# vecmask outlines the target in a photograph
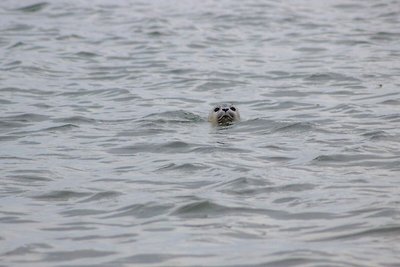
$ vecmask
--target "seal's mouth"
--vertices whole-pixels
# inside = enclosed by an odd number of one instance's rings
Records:
[[[228,114],[224,114],[224,115],[218,117],[218,123],[222,124],[227,123],[233,122],[234,118]]]

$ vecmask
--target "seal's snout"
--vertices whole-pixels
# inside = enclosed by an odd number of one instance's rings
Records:
[[[226,112],[230,109],[228,108],[222,108],[223,111]]]

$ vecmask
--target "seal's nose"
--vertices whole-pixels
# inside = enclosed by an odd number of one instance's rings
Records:
[[[223,111],[226,112],[230,109],[228,108],[222,108]]]

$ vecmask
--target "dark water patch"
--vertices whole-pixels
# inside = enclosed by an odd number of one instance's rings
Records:
[[[338,104],[336,106],[324,109],[323,111],[329,111],[333,113],[342,113],[340,112],[347,113],[355,113],[360,112],[360,107],[354,104]]]
[[[209,200],[199,200],[188,204],[184,204],[179,207],[172,212],[172,215],[187,218],[217,218],[229,216],[249,216],[252,214],[256,214],[265,215],[275,219],[282,220],[314,220],[318,219],[327,220],[337,217],[336,215],[330,213],[322,212],[310,212],[290,213],[285,211],[266,209],[261,209],[238,207],[232,207],[221,205]]]
[[[398,156],[382,156],[374,154],[362,154],[356,153],[354,154],[339,154],[325,155],[321,155],[313,159],[311,163],[314,164],[324,166],[335,166],[339,167],[358,166],[362,166],[372,168],[380,168],[378,167],[389,169],[394,169],[392,168],[398,169],[398,165],[396,168],[396,165],[400,162]]]
[[[314,240],[315,241],[341,240],[345,241],[346,240],[354,240],[366,238],[369,239],[374,237],[377,238],[394,238],[400,234],[400,226],[394,225],[390,226],[384,226],[371,229],[361,230],[363,231],[356,230],[351,233],[338,235],[334,235],[330,237]]]
[[[9,47],[11,49],[21,47],[26,45],[26,43],[20,41],[15,43]]]
[[[51,247],[50,245],[43,243],[28,243],[30,244],[25,244],[12,250],[6,252],[2,255],[9,256],[20,256],[33,253],[37,253],[39,251],[37,250],[46,249],[50,249]]]
[[[58,262],[73,261],[81,259],[90,258],[96,258],[107,257],[107,256],[115,254],[116,252],[109,251],[105,251],[90,249],[81,249],[79,250],[64,251],[60,251],[50,252],[44,253],[44,261],[53,262]]]
[[[79,57],[86,58],[91,58],[99,56],[99,55],[93,52],[81,51],[75,54]]]
[[[389,139],[390,137],[390,135],[386,132],[382,130],[374,130],[376,131],[372,131],[362,134],[362,136],[363,136],[370,139],[371,140],[382,140]]]
[[[99,192],[77,202],[81,203],[85,203],[101,201],[115,201],[119,196],[123,195],[123,193],[116,191],[107,191],[103,192]]]
[[[0,156],[0,160],[8,161],[11,160],[19,161],[23,162],[26,161],[31,161],[34,159],[30,158],[17,157],[11,156]]]
[[[18,122],[24,122],[22,123],[29,122],[38,122],[47,121],[50,117],[46,115],[43,115],[31,113],[24,113],[26,114],[12,115],[13,116],[0,117],[0,120],[4,122],[9,122],[13,123]]]
[[[345,96],[349,96],[356,95],[356,91],[355,93],[354,90],[336,90],[328,93],[331,95]],[[335,84],[331,86],[333,86],[344,87],[342,86],[349,87],[351,88],[349,89],[361,89],[366,87],[360,87],[354,88],[354,86],[348,86],[348,84],[344,84],[340,83],[342,84]]]
[[[227,182],[221,183],[223,184],[218,185],[218,187],[224,187],[239,188],[251,186],[268,186],[273,184],[267,180],[262,179],[248,178],[242,177],[240,178],[234,179]]]
[[[197,153],[203,153],[207,154],[212,153],[227,153],[238,154],[242,153],[244,153],[242,154],[251,153],[251,150],[249,149],[238,148],[232,147],[211,146],[206,145],[202,145],[194,148],[191,150],[189,151]],[[222,145],[225,143],[221,142]]]
[[[97,240],[101,241],[106,240],[121,239],[121,240],[139,236],[137,234],[129,233],[123,233],[125,234],[107,235],[85,235],[77,237],[66,237],[60,238],[60,240],[64,240],[81,241]]]
[[[54,179],[52,179],[47,177],[36,175],[29,175],[25,174],[27,175],[12,175],[8,176],[13,180],[16,181],[33,182],[50,181]]]
[[[91,193],[66,190],[56,190],[34,196],[31,198],[43,201],[66,201],[78,199],[90,196],[92,194]]]
[[[39,131],[44,132],[49,132],[68,131],[77,128],[79,128],[79,126],[72,124],[65,124],[63,125],[57,126],[46,128]]]
[[[272,162],[289,162],[296,159],[296,158],[291,157],[279,156],[264,156],[260,157],[256,157],[263,160],[266,160]]]
[[[34,27],[31,25],[19,23],[17,23],[10,26],[4,30],[2,31],[10,33],[16,32],[20,32],[25,31],[27,32],[33,29]]]
[[[15,10],[20,11],[28,13],[32,13],[37,12],[42,10],[49,5],[47,2],[40,2],[38,3],[26,6],[17,9]]]
[[[94,119],[82,116],[70,116],[72,117],[67,117],[63,118],[53,119],[53,122],[60,123],[66,123],[70,125],[81,124],[92,124],[98,122]]]
[[[15,87],[2,87],[4,88],[0,88],[0,92],[18,93],[30,95],[45,96],[53,95],[56,93],[53,91],[49,91],[32,88],[28,89],[26,89]]]
[[[78,80],[84,80],[99,81],[103,81],[118,80],[128,77],[129,74],[116,74],[105,72],[92,72],[94,73],[89,73],[88,77],[75,78]]]
[[[370,35],[370,39],[374,41],[392,41],[397,40],[400,36],[400,32],[390,32],[380,31],[382,32],[377,32]]]
[[[64,35],[58,36],[57,35],[56,40],[63,41],[80,40],[81,40],[86,38],[82,36],[77,34],[67,34],[69,35]]]
[[[4,99],[0,99],[0,104],[2,105],[6,105],[13,104],[16,103],[9,100],[5,99]]]
[[[77,216],[81,218],[87,216],[91,217],[92,216],[97,215],[104,214],[104,210],[86,209],[72,209],[70,210],[64,211],[59,214],[61,214],[66,217],[77,217]]]
[[[79,232],[82,231],[92,231],[96,229],[96,227],[86,226],[84,225],[87,223],[79,223],[79,225],[70,226],[66,227],[54,227],[42,228],[40,229],[44,231],[55,232],[69,232],[73,233],[77,231]]]
[[[53,106],[46,103],[36,103],[31,106],[37,107],[41,109],[47,110],[51,108],[53,108]]]
[[[230,184],[230,187],[225,188],[218,191],[229,194],[237,195],[241,195],[256,196],[260,194],[271,195],[269,194],[275,193],[277,194],[285,192],[299,192],[313,190],[316,186],[312,184],[291,184],[279,186],[248,186],[246,185],[238,186],[234,184]]]
[[[320,82],[322,83],[335,81],[336,82],[350,81],[353,82],[362,82],[359,79],[351,76],[344,75],[344,74],[328,72],[329,73],[316,73],[309,76],[304,79],[305,81],[316,82]]]
[[[380,103],[381,104],[388,105],[399,106],[400,104],[400,100],[389,99],[391,100],[386,100]]]
[[[189,68],[174,68],[172,69],[168,69],[164,71],[163,72],[163,73],[170,74],[180,75],[184,75],[192,73],[196,72],[195,71],[195,69]]]
[[[351,11],[356,10],[356,11],[362,9],[366,7],[360,4],[349,3],[347,4],[337,4],[333,5],[333,7],[338,9],[349,10]]]
[[[364,40],[360,40],[348,39],[350,40],[342,39],[344,40],[339,40],[335,41],[336,44],[346,46],[368,46],[373,44],[372,42]]]
[[[133,256],[118,259],[118,260],[107,263],[111,266],[118,266],[118,264],[130,264],[151,265],[165,263],[171,260],[178,259],[184,260],[184,258],[190,258],[188,259],[197,258],[210,257],[214,255],[210,254],[202,254],[198,255],[194,254],[161,254],[163,253],[157,254],[153,254],[147,253],[149,254],[137,254]]]
[[[166,214],[174,206],[169,204],[162,204],[151,202],[143,204],[134,204],[123,207],[118,209],[114,211],[108,212],[111,215],[103,216],[104,219],[112,218],[131,217],[143,219],[146,219]]]
[[[281,203],[286,203],[297,202],[301,201],[301,199],[296,197],[282,197],[284,198],[279,198],[274,200],[273,202],[276,203],[280,204]]]
[[[352,261],[338,259],[336,254],[330,252],[328,253],[317,250],[306,249],[302,248],[295,251],[289,250],[282,252],[274,253],[270,256],[270,260],[265,261],[261,264],[247,265],[253,267],[290,267],[303,266],[310,267],[308,266],[323,267],[364,267],[366,264],[359,264]],[[234,265],[231,267],[238,267],[241,265]]]
[[[301,52],[312,53],[312,54],[322,52],[327,51],[327,49],[322,47],[298,47],[300,48],[296,48],[293,50]]]
[[[213,202],[205,200],[201,200],[199,201],[198,201],[183,205],[177,209],[172,213],[174,215],[191,218],[206,218],[211,216],[214,217],[214,216],[219,217],[223,216],[229,212],[230,208],[223,206],[217,204]]]
[[[2,121],[0,118],[0,131],[10,130],[11,129],[19,128],[27,126],[27,124],[26,123],[22,123],[10,121],[6,120],[7,121]]]
[[[395,113],[397,114],[392,114],[381,116],[380,119],[381,119],[392,122],[400,122],[400,113]]]
[[[373,213],[365,217],[368,218],[385,218],[399,216],[400,214],[400,213],[397,209],[393,208],[388,208],[384,209],[380,209]]]
[[[396,92],[394,93],[378,94],[372,95],[372,96],[370,95],[363,97],[356,98],[355,100],[368,100],[372,99],[387,98],[391,98],[391,99],[388,100],[393,100],[392,98],[396,98],[400,95],[400,93]]]
[[[11,224],[17,224],[30,223],[34,223],[37,222],[33,220],[23,219],[19,217],[15,216],[3,216],[5,217],[0,217],[0,223]]]
[[[209,167],[203,164],[190,163],[186,163],[180,164],[171,163],[157,169],[157,171],[172,171],[170,170],[176,171],[180,171],[189,172],[203,170],[208,169]]]
[[[122,102],[129,102],[134,101],[140,99],[140,97],[131,95],[132,96],[125,97],[127,96],[122,97],[118,97],[113,99],[113,101]]]

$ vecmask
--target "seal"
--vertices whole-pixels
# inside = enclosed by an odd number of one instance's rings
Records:
[[[208,121],[215,125],[228,125],[240,120],[240,116],[239,111],[234,105],[222,104],[214,107],[210,112],[208,119]]]

